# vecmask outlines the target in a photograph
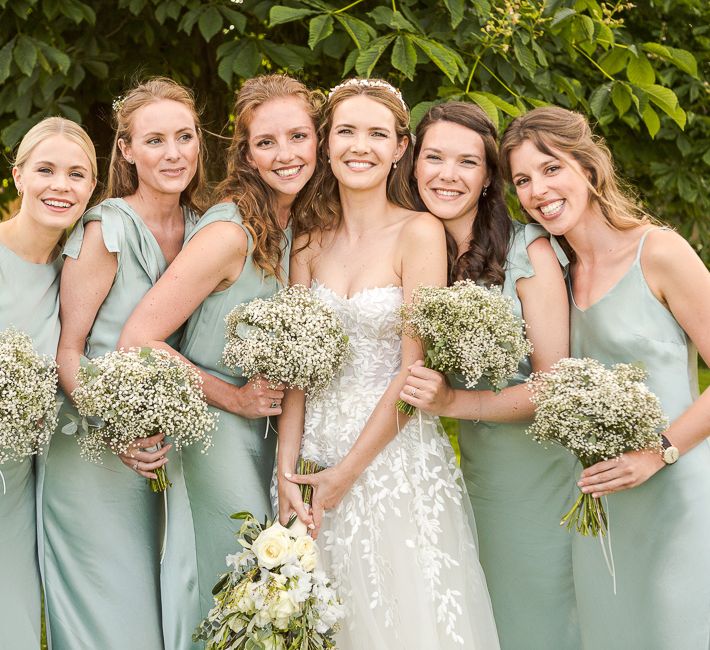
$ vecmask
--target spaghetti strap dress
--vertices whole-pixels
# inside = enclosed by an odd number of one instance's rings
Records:
[[[486,574],[502,650],[578,650],[581,646],[577,618],[572,569],[572,538],[558,523],[574,501],[576,488],[569,478],[575,465],[575,457],[560,446],[544,448],[525,433],[531,422],[501,423],[460,420],[459,438],[461,465],[477,524],[480,562]],[[506,263],[503,293],[512,299],[514,312],[519,318],[524,316],[516,290],[517,280],[535,275],[526,249],[539,237],[550,237],[540,225],[514,222]],[[532,370],[530,359],[525,358],[509,385],[516,385],[526,381]],[[551,242],[562,265],[567,266],[567,257],[553,238]]]
[[[76,438],[61,432],[69,414],[78,415],[69,399],[65,397],[57,430],[39,467],[37,487],[42,517],[42,528],[40,561],[43,565],[48,637],[52,650],[155,650],[163,647],[160,588],[160,548],[163,535],[163,498],[151,492],[146,480],[126,467],[111,453],[105,452],[102,465],[81,459]],[[104,242],[108,251],[117,255],[117,272],[111,289],[100,307],[86,341],[84,355],[92,359],[115,349],[123,326],[134,308],[167,268],[167,263],[155,238],[138,214],[120,197],[104,201],[87,212],[67,243],[63,255],[77,259],[81,251],[85,224],[94,221],[100,222]],[[186,235],[195,221],[195,214],[184,208]],[[180,337],[177,333],[172,340],[176,344]]]
[[[213,446],[204,454],[198,446],[188,447],[179,452],[180,461],[169,468],[174,473],[177,466],[181,466],[185,488],[184,499],[175,492],[168,501],[168,546],[163,565],[164,579],[171,589],[172,615],[165,628],[166,647],[176,650],[201,646],[192,644],[192,633],[213,606],[212,588],[226,568],[225,557],[237,548],[236,533],[241,523],[229,518],[232,513],[247,510],[259,519],[272,515],[269,492],[275,457],[276,434],[273,428],[265,438],[267,426],[266,418],[248,419],[210,406],[218,415],[217,429],[213,433]],[[253,238],[234,203],[221,203],[209,208],[187,240],[216,222],[226,222],[244,230],[248,241],[247,257],[238,279],[228,288],[210,294],[188,320],[180,347],[182,354],[204,371],[232,384],[242,387],[247,381],[240,373],[224,366],[221,361],[225,341],[225,317],[235,306],[259,298],[268,298],[283,286],[276,277],[264,273],[253,261]],[[287,280],[291,235],[289,228],[283,238],[282,279]]]
[[[574,535],[573,568],[584,649],[621,648],[652,650],[708,650],[710,646],[710,444],[706,439],[671,465],[663,468],[640,486],[609,495],[606,500],[616,581],[616,594],[598,539]],[[639,364],[648,372],[647,385],[659,398],[670,422],[682,414],[697,397],[697,351],[670,311],[654,296],[645,279],[640,257],[644,243],[652,228],[643,233],[634,262],[616,285],[588,309],[577,308],[571,290],[571,356],[590,357],[609,365],[621,362]]]
[[[0,464],[0,588],[0,649],[40,648],[41,631],[41,608],[40,579],[37,550],[37,523],[35,497],[35,457]],[[29,335],[38,353],[54,357],[60,333],[58,292],[61,257],[47,264],[37,264],[28,261],[0,244],[0,330],[12,327]]]

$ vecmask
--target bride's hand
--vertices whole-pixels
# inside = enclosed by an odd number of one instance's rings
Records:
[[[304,475],[285,473],[285,477],[294,484],[309,484],[313,486],[313,494],[311,510],[315,527],[312,533],[313,539],[317,538],[321,526],[324,511],[335,508],[350,489],[354,481],[349,479],[336,465],[325,469],[314,474]]]
[[[278,479],[278,490],[279,520],[282,525],[286,526],[294,513],[311,531],[314,527],[313,518],[303,502],[299,486],[288,480],[283,480],[280,476]],[[284,476],[288,477],[291,475],[287,474]]]

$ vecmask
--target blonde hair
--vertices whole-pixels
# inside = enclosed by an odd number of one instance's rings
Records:
[[[234,110],[235,119],[233,136],[228,151],[228,161],[226,177],[217,188],[217,194],[223,200],[228,199],[233,201],[240,211],[243,223],[250,233],[254,241],[253,260],[258,267],[281,280],[281,259],[283,255],[283,230],[278,221],[276,194],[249,162],[249,129],[255,112],[260,106],[273,99],[293,97],[301,99],[313,123],[315,133],[319,120],[323,97],[320,93],[309,90],[302,82],[283,74],[271,74],[254,77],[246,81],[236,95]],[[298,199],[305,194],[302,188],[291,209],[294,232],[300,231]],[[312,185],[314,179],[310,179],[306,186]]]
[[[512,151],[527,141],[532,142],[539,151],[554,157],[557,150],[575,159],[586,173],[585,178],[592,200],[598,204],[604,217],[609,225],[618,230],[626,230],[655,221],[637,202],[633,193],[621,180],[615,170],[612,156],[603,138],[594,135],[587,120],[583,115],[560,107],[552,106],[537,108],[513,120],[502,136],[500,148],[502,168],[507,180],[512,181],[510,158]]]
[[[196,172],[186,188],[181,192],[180,203],[200,214],[204,211],[205,177],[204,162],[205,148],[201,128],[200,120],[193,93],[187,88],[166,77],[154,77],[140,83],[127,92],[125,96],[114,103],[115,135],[110,161],[107,186],[102,198],[123,197],[133,195],[137,190],[139,181],[135,165],[129,164],[120,151],[119,140],[123,140],[128,145],[131,141],[132,119],[135,112],[139,109],[154,102],[165,100],[175,101],[186,107],[192,115],[199,143],[199,151]]]
[[[89,160],[93,180],[97,179],[97,162],[94,144],[84,129],[76,123],[63,117],[48,117],[31,128],[22,139],[18,147],[13,166],[20,168],[26,163],[33,151],[41,142],[50,137],[60,135],[79,146]]]
[[[409,128],[410,116],[405,104],[401,98],[388,83],[380,79],[348,81],[335,87],[329,95],[319,130],[319,164],[312,184],[307,196],[304,196],[302,212],[299,216],[303,231],[310,233],[316,230],[325,230],[338,227],[342,219],[342,211],[339,199],[338,182],[332,171],[328,159],[328,137],[331,129],[334,112],[339,105],[351,97],[365,96],[383,105],[391,111],[394,117],[396,135],[399,143],[405,137],[409,138],[407,148],[397,163],[397,167],[390,170],[387,182],[387,198],[391,203],[410,210],[418,210],[410,185],[410,179],[413,168],[413,150]]]

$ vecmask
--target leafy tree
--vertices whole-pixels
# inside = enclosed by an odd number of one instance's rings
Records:
[[[283,3],[254,0],[98,0],[90,4],[77,0],[0,0],[0,139],[8,151],[34,122],[49,114],[62,114],[85,124],[105,158],[110,138],[110,104],[136,74],[165,74],[193,88],[205,109],[205,124],[210,131],[220,133],[228,122],[233,92],[245,78],[267,71],[288,71],[325,90],[348,75],[385,76],[402,89],[417,121],[432,102],[455,98],[478,103],[500,127],[530,107],[554,103],[590,114],[608,141],[624,174],[634,182],[651,211],[676,224],[710,262],[709,196],[707,174],[710,162],[707,70],[710,12],[702,0],[647,0],[638,8],[626,1],[570,0],[412,0],[329,2],[321,0],[287,0]],[[210,137],[211,175],[217,179],[223,167],[220,138]],[[14,196],[5,165],[0,203]]]

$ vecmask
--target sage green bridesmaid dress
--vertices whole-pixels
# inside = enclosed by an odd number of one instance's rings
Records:
[[[572,538],[559,524],[560,519],[573,503],[575,486],[569,480],[576,459],[561,447],[544,448],[525,433],[530,422],[510,423],[476,422],[461,419],[459,438],[461,465],[474,512],[479,542],[479,555],[490,593],[502,650],[577,650],[580,646],[572,571]],[[522,305],[516,293],[516,281],[535,275],[526,248],[540,237],[550,237],[539,225],[514,222],[505,271],[503,294],[513,299],[515,315],[522,317]],[[522,384],[531,374],[530,359],[524,359],[510,385]],[[556,241],[552,240],[553,247],[563,265],[568,261]]]
[[[259,519],[272,514],[269,492],[275,457],[276,434],[273,429],[265,439],[266,418],[248,419],[216,408],[219,418],[217,430],[213,432],[214,444],[205,455],[198,447],[188,447],[180,452],[188,502],[187,507],[173,494],[169,500],[168,551],[162,569],[176,586],[182,579],[182,602],[174,605],[172,625],[165,624],[166,645],[175,650],[194,647],[191,640],[192,631],[214,605],[211,591],[219,576],[226,571],[225,557],[238,549],[235,535],[241,523],[229,518],[232,513],[247,510]],[[225,316],[238,304],[273,295],[282,286],[274,276],[267,276],[252,260],[253,240],[234,203],[219,203],[207,211],[188,239],[213,223],[228,222],[244,229],[248,242],[247,257],[239,278],[228,288],[209,295],[188,320],[180,347],[182,354],[206,372],[237,386],[245,385],[246,379],[221,363],[225,339]],[[287,281],[291,234],[289,229],[284,237],[283,278]],[[191,562],[185,563],[186,556],[191,556]]]
[[[616,596],[598,539],[574,535],[573,567],[584,649],[707,650],[710,646],[710,443],[706,440],[639,486],[607,496],[617,591]],[[684,412],[697,396],[697,353],[687,335],[667,308],[658,301],[646,283],[641,264],[641,253],[648,231],[642,236],[636,258],[628,271],[610,291],[584,311],[578,308],[571,297],[571,350],[574,357],[591,357],[609,365],[622,362],[642,364],[648,374],[647,385],[660,399],[665,412],[671,422]]]
[[[35,499],[35,458],[0,463],[5,487],[0,479],[0,649],[37,649],[40,645],[40,611],[41,607],[40,580],[37,550],[37,523]],[[36,264],[25,260],[0,244],[0,331],[12,326],[32,337],[35,349],[40,353],[54,357],[60,333],[58,293],[61,258],[47,264]]]
[[[60,432],[68,414],[77,415],[69,400],[65,398],[58,429],[38,470],[38,490],[43,522],[43,552],[40,556],[44,572],[48,635],[52,650],[156,650],[163,648],[160,588],[160,550],[163,533],[163,498],[151,492],[146,480],[124,466],[117,457],[107,451],[101,465],[81,459],[76,438]],[[109,293],[100,308],[86,341],[85,355],[92,359],[115,349],[122,327],[134,308],[167,268],[167,263],[155,238],[138,214],[122,198],[111,198],[89,210],[72,234],[63,254],[77,259],[82,246],[85,222],[100,221],[105,247],[117,256],[117,273]],[[184,210],[186,235],[196,218],[190,211]]]

